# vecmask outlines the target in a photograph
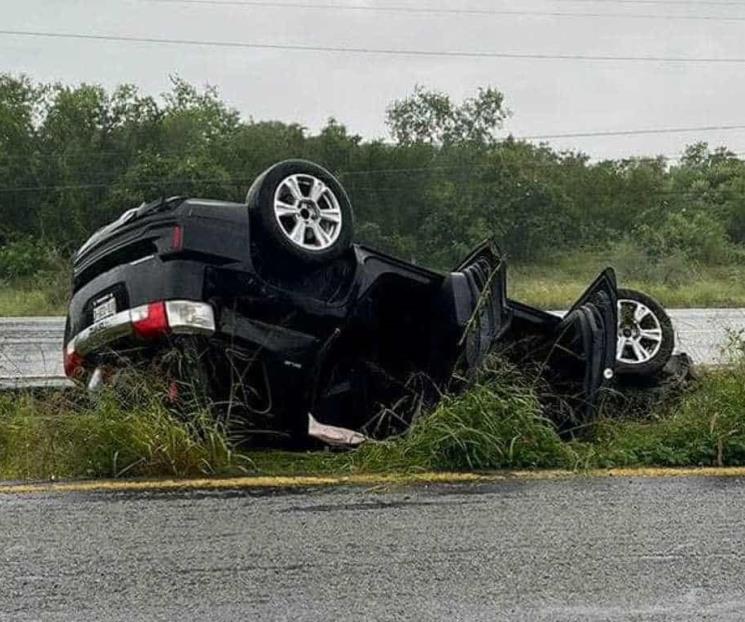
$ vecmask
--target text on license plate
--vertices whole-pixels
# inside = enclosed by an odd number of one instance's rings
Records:
[[[110,294],[94,302],[93,309],[93,324],[114,315],[117,311],[116,306],[116,298]]]

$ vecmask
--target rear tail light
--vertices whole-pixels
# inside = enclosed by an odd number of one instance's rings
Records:
[[[132,329],[136,335],[142,339],[155,339],[168,333],[169,328],[165,302],[151,302],[150,304],[132,309]]]
[[[185,332],[188,333],[202,333],[209,334],[215,331],[216,327],[215,322],[214,312],[212,308],[209,304],[190,301],[168,301],[165,303],[167,319],[171,330],[175,333]]]
[[[183,247],[183,228],[179,225],[175,225],[172,231],[171,240],[171,251],[181,251]]]
[[[209,304],[205,303],[189,301],[158,301],[131,310],[131,319],[135,335],[145,340],[157,338],[170,333],[203,333],[208,334],[215,331],[215,321],[213,309]]]
[[[145,340],[154,339],[169,333],[169,325],[165,302],[154,302],[144,306],[132,309],[131,314],[132,325],[135,335]]]
[[[134,336],[142,340],[153,340],[172,334],[210,335],[216,331],[216,323],[213,308],[209,303],[183,300],[158,301],[126,310],[100,320],[79,333],[69,341],[64,351],[64,364],[65,374],[71,378],[77,377],[83,372],[87,356],[93,354],[102,347],[119,339]]]
[[[65,375],[69,378],[76,378],[83,370],[83,358],[75,351],[73,347],[68,346],[65,350],[63,359],[64,361],[64,369]]]

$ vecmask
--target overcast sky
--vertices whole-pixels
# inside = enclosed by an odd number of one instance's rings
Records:
[[[473,94],[479,86],[491,85],[503,91],[514,114],[505,127],[516,136],[594,131],[744,124],[745,64],[699,64],[390,56],[280,50],[210,48],[137,43],[42,39],[0,36],[0,72],[25,73],[38,81],[95,82],[111,87],[123,82],[136,83],[145,93],[158,94],[168,89],[170,73],[195,83],[216,85],[228,103],[255,120],[297,121],[316,131],[331,115],[364,138],[388,137],[383,119],[387,104],[410,93],[416,83],[448,92],[457,99]],[[228,5],[219,6],[143,0],[3,0],[0,28],[77,33],[371,48],[628,56],[745,57],[745,21],[681,20],[671,16],[745,16],[745,5],[696,1],[602,0],[438,1],[385,0],[298,0],[294,3],[520,10],[535,12],[613,13],[611,17],[410,14],[337,9],[329,10]],[[679,153],[685,144],[702,140],[745,153],[745,129],[681,134],[553,139],[553,146],[581,149],[595,158]],[[656,15],[664,18],[642,18],[638,15]]]

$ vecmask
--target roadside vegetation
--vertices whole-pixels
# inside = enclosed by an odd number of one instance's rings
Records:
[[[680,155],[593,162],[587,155],[513,139],[504,127],[511,114],[500,91],[487,87],[461,102],[420,87],[385,111],[393,142],[362,139],[333,118],[316,134],[295,123],[243,119],[210,88],[201,90],[177,78],[161,99],[145,96],[130,84],[108,91],[97,85],[36,84],[24,76],[0,75],[0,315],[64,314],[72,252],[97,228],[145,200],[176,194],[242,201],[256,174],[280,159],[302,157],[318,162],[338,174],[356,207],[357,239],[417,263],[444,269],[454,266],[477,242],[493,236],[510,257],[509,295],[543,308],[561,308],[573,301],[602,267],[614,265],[624,285],[646,290],[667,306],[745,306],[745,162],[724,147],[692,144]],[[525,468],[568,468],[745,464],[745,364],[738,357],[731,367],[707,371],[693,387],[667,396],[640,413],[610,399],[599,421],[571,438],[557,430],[538,398],[532,382],[504,364],[493,367],[464,395],[447,397],[400,438],[367,444],[357,451],[297,454],[246,452],[198,404],[185,416],[175,414],[162,389],[141,385],[135,390],[90,396],[75,390],[60,394],[0,394],[0,479],[225,475],[240,473],[298,473]]]
[[[463,396],[446,398],[433,413],[417,422],[407,435],[399,439],[366,445],[356,452],[338,455],[310,454],[304,456],[261,454],[252,456],[254,467],[264,474],[391,471],[406,472],[421,470],[444,471],[470,471],[506,469],[562,469],[577,471],[596,468],[645,467],[745,466],[745,386],[742,381],[745,365],[707,371],[691,388],[655,400],[650,409],[630,409],[618,401],[604,409],[601,419],[567,439],[546,416],[530,385],[516,381],[512,373],[479,385]]]
[[[680,154],[595,162],[582,152],[562,151],[513,138],[508,132],[511,113],[503,93],[486,87],[460,102],[422,87],[390,104],[385,113],[392,142],[363,139],[332,118],[318,133],[293,123],[247,119],[224,103],[213,88],[199,89],[175,77],[171,90],[158,99],[144,95],[130,84],[109,91],[97,85],[38,84],[23,76],[0,75],[0,315],[62,313],[69,280],[64,272],[73,251],[97,228],[145,200],[177,194],[242,201],[253,178],[272,163],[285,158],[306,158],[326,166],[340,177],[355,207],[357,239],[417,263],[448,270],[478,242],[493,235],[509,256],[512,292],[527,302],[546,307],[566,307],[601,268],[613,264],[626,285],[645,289],[669,306],[745,306],[745,162],[726,148],[693,143]]]
[[[737,362],[727,367],[707,371],[691,386],[630,404],[623,398],[607,400],[596,423],[569,433],[557,429],[538,398],[533,384],[510,366],[495,361],[473,388],[461,396],[446,396],[433,411],[419,418],[406,435],[390,440],[367,443],[354,452],[321,450],[302,453],[242,449],[237,437],[231,437],[228,426],[218,423],[200,405],[178,416],[170,406],[164,390],[138,381],[127,389],[92,396],[76,391],[53,394],[0,394],[0,479],[25,479],[225,476],[243,474],[291,475],[295,474],[408,473],[420,471],[485,471],[501,469],[564,469],[578,471],[594,468],[646,466],[745,466],[745,362]]]
[[[614,266],[621,285],[647,292],[669,308],[745,308],[745,257],[741,262],[722,265],[698,265],[682,263],[671,266],[670,271],[659,267],[657,276],[647,267],[639,266],[637,259],[620,257],[616,251],[583,251],[575,253],[562,253],[550,260],[529,264],[511,264],[508,276],[508,295],[521,301],[545,309],[564,309],[575,301],[597,274],[607,266]],[[54,264],[31,275],[0,279],[0,316],[28,316],[65,315],[70,286],[69,259],[56,255]]]
[[[0,247],[0,316],[28,316],[65,315],[70,286],[69,258],[54,248],[29,238],[8,242]]]
[[[732,308],[745,307],[745,258],[739,262],[720,265],[697,264],[684,261],[668,262],[668,266],[653,266],[643,265],[644,257],[630,256],[616,249],[603,251],[589,251],[559,254],[550,261],[530,264],[511,264],[508,277],[508,294],[515,299],[545,309],[562,309],[573,303],[602,269],[612,265],[616,271],[620,286],[644,291],[658,300],[667,308]]]
[[[67,294],[61,294],[58,283],[49,283],[47,287],[39,288],[36,281],[9,284],[4,286],[0,283],[0,317],[17,316],[27,317],[32,316],[56,316],[65,315],[67,311],[66,306]]]
[[[247,457],[235,450],[224,427],[213,419],[206,409],[195,408],[183,416],[177,416],[168,406],[163,390],[140,381],[125,389],[92,395],[77,391],[50,393],[44,395],[0,393],[0,479],[47,479],[91,477],[108,478],[155,476],[191,477],[203,475],[220,475],[243,473],[251,463]]]

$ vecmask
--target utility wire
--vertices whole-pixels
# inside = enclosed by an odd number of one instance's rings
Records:
[[[500,140],[511,139],[515,141],[556,139],[563,138],[608,137],[659,134],[689,133],[693,132],[745,130],[745,125],[734,125],[695,126],[672,128],[653,128],[641,129],[576,132],[549,134],[523,135],[509,135]],[[33,160],[37,158],[51,158],[60,156],[72,159],[85,155],[106,156],[128,155],[133,159],[150,156],[158,157],[184,153],[183,148],[173,149],[153,150],[152,146],[144,146],[138,149],[99,150],[91,149],[64,151],[66,150],[38,152],[27,154],[0,154],[0,162],[17,160],[22,161]],[[210,146],[205,146],[209,152]]]
[[[515,137],[516,140],[531,140],[565,138],[598,137],[643,135],[652,134],[668,134],[701,131],[740,130],[745,129],[745,125],[723,125],[719,126],[707,126],[680,128],[658,128],[631,130],[580,132],[550,134],[538,135],[524,135],[519,137]]]
[[[437,165],[414,167],[375,169],[361,169],[342,171],[337,174],[342,177],[363,175],[416,173],[417,172],[464,171],[483,168],[488,168],[494,166],[494,162],[468,164],[466,165]],[[686,156],[679,153],[671,154],[636,155],[624,157],[595,160],[592,164],[600,162],[620,162],[663,159],[667,161],[678,161]],[[543,161],[543,160],[528,162],[527,165],[532,167],[541,166],[560,166],[569,160],[556,150],[557,160]],[[83,170],[73,165],[69,168],[78,173],[85,172],[92,173],[98,176],[103,175],[105,179],[111,179],[111,175],[105,175],[112,169],[87,169]],[[121,158],[115,162],[123,165],[137,162],[137,154],[132,154],[132,158]],[[745,152],[728,151],[721,156],[730,158],[744,156]],[[34,173],[38,174],[40,170],[48,173],[56,171],[53,166],[47,166],[42,169],[34,169]],[[494,155],[499,162],[503,162],[505,153],[497,151]],[[2,165],[2,160],[0,160],[0,172],[11,169]],[[184,153],[180,149],[171,153]],[[118,171],[115,176],[121,175],[122,171]],[[17,156],[21,162],[23,156]],[[238,171],[238,176],[245,171]],[[33,160],[33,156],[25,159]],[[156,155],[160,155],[165,152],[160,152]],[[713,157],[716,153],[710,152]],[[230,171],[228,175],[234,175]],[[95,151],[90,154],[96,155]]]
[[[478,16],[517,16],[540,17],[629,19],[647,19],[738,22],[745,21],[745,16],[674,15],[666,14],[607,13],[599,12],[532,11],[501,9],[465,9],[386,5],[378,6],[353,5],[337,3],[274,2],[266,0],[143,0],[153,4],[199,5],[203,6],[281,9],[370,12],[394,13],[413,15]]]
[[[121,185],[128,188],[134,187],[157,186],[161,185],[168,186],[179,184],[210,183],[223,183],[228,184],[247,183],[254,180],[246,178],[226,178],[222,178],[202,179],[198,178],[186,179],[171,179],[165,178],[137,181],[123,181],[121,179],[109,182],[77,184],[67,184],[40,186],[6,187],[0,187],[0,193],[17,192],[83,190],[110,188],[117,185]]]
[[[493,162],[465,165],[436,165],[416,167],[376,169],[362,169],[339,172],[340,177],[383,174],[398,174],[422,172],[453,171],[464,171],[483,168],[488,168],[494,166]],[[686,155],[677,153],[670,154],[635,155],[617,158],[606,158],[595,160],[593,164],[600,162],[620,162],[663,159],[669,162],[682,160]],[[563,165],[568,160],[559,152],[555,152],[559,158],[549,161],[533,161],[527,164],[532,167],[543,166],[549,167]],[[727,151],[721,156],[732,159],[745,156],[745,152]],[[131,158],[121,158],[116,161],[117,164],[127,164],[131,161],[136,163],[139,153],[133,153]],[[19,161],[34,160],[36,156],[5,155],[5,160],[16,157]],[[96,175],[105,175],[111,168],[91,170],[87,168],[85,172],[92,173]],[[154,154],[159,156],[168,153],[183,154],[183,150],[163,151]],[[499,151],[494,153],[499,161],[503,161],[504,153]],[[47,173],[55,171],[52,166],[48,166],[41,170]],[[2,165],[2,159],[0,159],[0,173],[4,168],[9,171],[11,169]],[[84,171],[73,165],[71,169],[79,173]],[[228,175],[242,175],[244,170],[237,173],[228,172]],[[108,152],[125,156],[128,152]],[[51,157],[56,154],[37,154]],[[101,155],[91,150],[90,155]],[[34,169],[34,173],[39,173],[39,169]],[[110,174],[103,179],[111,179]],[[116,172],[117,177],[122,172]],[[218,181],[208,179],[205,181]],[[716,156],[713,152],[709,155]],[[81,187],[77,185],[73,188]]]
[[[743,3],[738,0],[692,0],[688,2],[673,0],[550,0],[554,2],[585,3],[621,4],[644,5],[661,5],[683,7],[685,8],[698,5],[709,6],[742,7]]]
[[[63,184],[32,186],[0,187],[0,193],[9,193],[53,191],[105,189],[120,185],[126,188],[138,188],[150,186],[163,186],[170,187],[177,185],[208,183],[234,185],[251,183],[255,178],[246,176],[242,172],[235,176],[230,174],[226,177],[210,178],[189,178],[183,179],[157,178],[146,180],[134,181],[115,179],[93,183]],[[494,163],[482,163],[468,166],[440,166],[344,171],[338,173],[338,177],[345,179],[354,176],[380,174],[410,174],[418,172],[429,173],[441,171],[465,172],[494,167]],[[387,193],[411,189],[413,184],[402,186],[393,186],[389,184],[374,187],[356,186],[352,183],[349,187],[350,192]],[[545,167],[554,168],[560,172],[562,163],[558,162],[536,162],[524,163],[524,168],[528,173],[532,169]],[[695,193],[661,189],[655,192],[660,195],[668,195],[698,197],[710,189]],[[468,181],[469,187],[490,187],[495,182],[483,181]],[[738,156],[744,156],[745,152],[727,154],[730,161],[736,160],[740,163],[745,164]],[[657,156],[647,158],[634,158],[641,160],[656,160]],[[681,160],[670,156],[658,156],[672,160]],[[610,162],[619,162],[624,160],[610,160]],[[443,179],[444,181],[459,181],[451,179]]]
[[[692,57],[647,55],[629,56],[570,54],[555,54],[532,52],[509,52],[445,51],[413,49],[374,48],[292,44],[243,42],[229,41],[164,38],[121,35],[109,35],[2,29],[0,35],[25,37],[154,44],[221,48],[287,50],[296,51],[395,56],[427,57],[493,58],[539,60],[634,62],[661,62],[711,64],[745,64],[745,57]]]
[[[127,182],[123,185],[127,188],[140,188],[149,186],[156,187],[171,187],[175,185],[180,185],[200,183],[220,183],[229,185],[244,184],[252,180],[244,178],[216,178],[214,179],[181,179],[177,180],[163,179],[154,179],[135,182]],[[73,184],[68,184],[36,186],[0,187],[0,193],[42,192],[76,190],[85,190],[104,189],[119,185],[119,180],[105,183]],[[387,193],[413,189],[413,184],[402,186],[350,186],[349,192]],[[661,194],[700,196],[701,192],[697,194],[660,189],[655,192]],[[468,181],[469,188],[484,187],[492,187],[494,182],[474,181]]]
[[[383,174],[407,174],[423,172],[436,172],[440,171],[467,172],[477,169],[494,168],[496,163],[479,163],[467,166],[436,166],[363,170],[342,171],[337,175],[342,178]],[[609,158],[590,163],[590,166],[597,166],[600,162],[620,163],[632,161],[656,161],[659,157],[669,162],[682,160],[685,156],[677,155],[666,155],[662,154],[654,156],[637,156],[625,158]],[[562,160],[557,161],[515,162],[526,169],[543,167],[560,169],[567,162]],[[731,152],[725,155],[730,161],[735,160],[745,162],[739,158],[745,156],[745,152]]]

